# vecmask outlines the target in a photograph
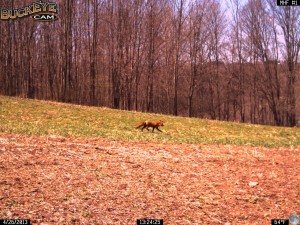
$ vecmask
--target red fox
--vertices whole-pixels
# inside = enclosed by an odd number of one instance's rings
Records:
[[[154,132],[154,129],[156,129],[161,132],[163,132],[157,127],[162,126],[164,126],[163,121],[159,120],[161,121],[155,122],[149,121],[145,120],[147,121],[142,122],[138,125],[135,127],[138,128],[142,127],[142,131],[143,131],[145,127],[149,132],[149,127],[152,127],[153,128],[152,132]]]

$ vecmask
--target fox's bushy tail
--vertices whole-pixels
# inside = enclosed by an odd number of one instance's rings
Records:
[[[139,124],[135,127],[137,129],[143,126],[144,124],[144,122],[143,122]]]

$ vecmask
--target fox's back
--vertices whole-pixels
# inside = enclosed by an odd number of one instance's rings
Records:
[[[142,131],[146,128],[149,132],[149,127],[152,127],[153,128],[152,132],[154,132],[154,129],[156,129],[161,132],[162,132],[159,128],[159,126],[164,126],[163,121],[161,120],[157,122],[147,121],[147,120],[140,123],[140,124],[135,127],[138,128],[142,127]]]
[[[145,125],[148,127],[154,127],[163,126],[163,122],[162,121],[156,122],[149,121],[145,121]]]

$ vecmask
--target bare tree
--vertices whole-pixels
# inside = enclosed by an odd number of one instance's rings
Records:
[[[184,14],[184,5],[185,1],[183,0],[179,0],[174,2],[175,11],[173,23],[174,23],[174,54],[173,75],[173,86],[174,90],[173,103],[173,113],[174,115],[178,115],[178,92],[179,88],[178,87],[179,83],[178,80],[179,74],[180,60],[180,56],[182,52],[182,42],[183,36],[182,38],[183,33],[183,29],[185,18],[186,18]]]
[[[243,21],[245,26],[243,27],[244,31],[248,37],[248,39],[253,45],[253,53],[258,61],[255,62],[255,73],[257,73],[261,76],[256,78],[260,81],[256,84],[260,86],[258,89],[262,94],[262,95],[267,102],[273,115],[274,120],[276,125],[283,125],[281,107],[280,101],[281,95],[281,85],[279,81],[278,69],[277,65],[278,59],[274,53],[277,49],[272,47],[277,42],[272,23],[271,16],[267,10],[266,6],[266,2],[263,0],[250,0],[248,4],[244,8],[243,14],[244,16]],[[263,66],[263,70],[259,69]]]
[[[0,58],[0,94],[54,100],[84,104],[106,106],[121,109],[136,110],[228,120],[279,125],[294,126],[300,113],[296,106],[299,97],[296,80],[299,73],[299,9],[295,7],[275,7],[272,0],[248,0],[243,2],[231,0],[232,17],[228,17],[218,0],[199,0],[195,1],[175,0],[88,0],[58,1],[59,9],[59,20],[47,23],[40,23],[29,17],[1,21]],[[1,7],[16,8],[31,4],[30,0],[0,0]],[[226,26],[231,18],[231,27]]]
[[[283,32],[284,42],[284,57],[287,67],[287,78],[286,91],[287,89],[285,118],[288,126],[296,126],[296,104],[295,85],[297,73],[298,65],[298,61],[300,46],[300,11],[299,7],[275,7],[273,3],[269,0],[268,1],[270,7],[271,7],[273,15],[276,19]]]
[[[189,34],[188,38],[189,46],[189,70],[187,84],[188,115],[189,117],[193,116],[193,100],[195,93],[197,87],[199,87],[206,65],[207,57],[207,40],[209,36],[210,32],[207,13],[209,9],[209,5],[205,1],[201,2],[195,2],[191,3],[190,7],[189,16]]]

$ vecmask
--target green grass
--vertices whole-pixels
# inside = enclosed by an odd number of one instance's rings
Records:
[[[296,146],[300,146],[300,129],[257,125],[218,121],[193,118],[178,117],[165,115],[136,112],[117,110],[106,108],[82,106],[76,105],[34,100],[0,96],[0,132],[33,135],[49,135],[81,137],[95,137],[110,138],[118,140],[145,141],[155,141],[173,143],[225,144],[261,146],[271,147],[286,146],[292,145]],[[142,132],[134,128],[135,125],[146,119],[155,121],[160,119],[164,121],[165,126],[161,128],[164,132],[149,132],[145,130]]]

